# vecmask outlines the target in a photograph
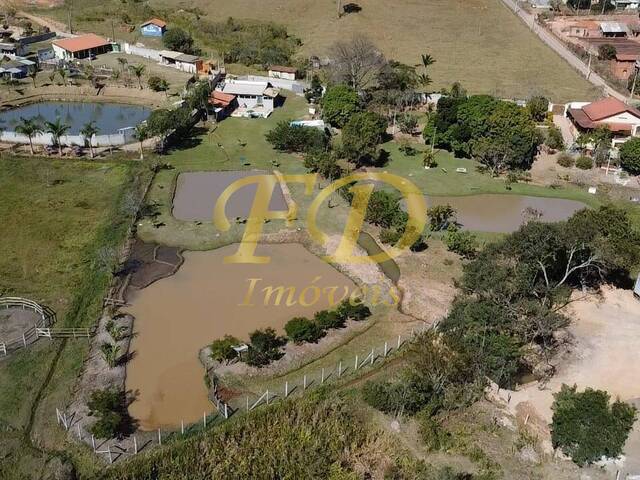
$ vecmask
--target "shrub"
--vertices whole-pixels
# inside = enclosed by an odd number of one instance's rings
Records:
[[[589,157],[585,156],[581,156],[577,159],[575,164],[577,168],[584,170],[588,170],[592,168],[593,168],[593,160]]]
[[[580,465],[588,464],[598,460],[603,456],[610,458],[618,457],[622,453],[624,444],[636,418],[636,408],[618,400],[609,406],[610,397],[607,392],[588,388],[582,392],[578,392],[576,386],[570,387],[564,384],[560,391],[554,395],[552,429],[552,440],[554,447],[560,447],[564,453],[571,456],[574,462]]]
[[[633,175],[640,175],[640,138],[636,137],[628,140],[620,146],[620,163],[623,169]]]
[[[575,165],[575,161],[573,157],[569,154],[567,153],[561,153],[558,157],[557,159],[557,163],[561,166],[566,168],[570,168],[574,166]]]
[[[409,114],[411,113],[407,113],[399,116],[397,120],[399,127],[401,132],[407,134],[414,134],[418,126],[418,121],[415,115]]]
[[[256,330],[250,334],[250,348],[245,356],[245,360],[247,364],[258,367],[266,365],[279,358],[283,355],[280,349],[286,342],[285,338],[278,336],[273,328],[267,328],[263,330]]]
[[[150,76],[147,81],[149,88],[154,91],[159,92],[166,91],[169,87],[168,83],[165,79],[158,76]]]
[[[383,142],[387,126],[387,119],[376,113],[367,111],[354,113],[344,125],[342,132],[342,151],[347,159],[359,166],[366,164],[373,165],[378,164],[380,160],[380,153],[378,149],[378,145]]]
[[[322,310],[318,312],[314,315],[314,321],[319,328],[323,330],[332,329],[343,328],[345,325],[345,319],[341,316],[335,311]]]
[[[125,392],[113,389],[107,389],[93,391],[87,404],[89,411],[89,415],[97,417],[96,421],[88,430],[98,438],[110,439],[113,438],[120,438],[132,431],[133,427],[133,422],[127,411],[126,399]]]
[[[409,156],[414,156],[418,153],[417,149],[413,146],[407,141],[403,139],[400,143],[399,147],[399,151],[401,151],[404,155]]]
[[[455,223],[456,219],[456,212],[454,208],[447,204],[445,205],[437,205],[427,209],[427,217],[428,217],[431,230],[438,231],[448,228],[451,223]]]
[[[231,347],[241,345],[240,340],[230,335],[225,335],[222,339],[218,339],[212,342],[210,356],[213,360],[221,362],[225,361],[227,362],[237,357],[237,352]]]
[[[276,150],[291,152],[303,152],[314,149],[318,150],[322,150],[327,146],[328,140],[324,132],[318,129],[314,128],[297,125],[292,125],[290,121],[279,121],[276,126],[265,135],[266,140],[273,145]]]
[[[548,109],[549,102],[547,98],[540,96],[534,96],[528,100],[527,105],[527,109],[532,119],[537,122],[541,122],[545,120]]]
[[[336,310],[337,315],[345,321],[349,319],[360,321],[365,319],[369,317],[371,313],[370,309],[365,305],[361,303],[358,303],[354,305],[348,300],[345,300],[339,304]]]
[[[191,34],[180,28],[175,27],[170,29],[163,35],[162,40],[165,47],[170,50],[173,50],[187,54],[198,55],[200,54],[200,50],[194,46],[194,41]]]
[[[316,323],[304,317],[294,317],[285,324],[285,331],[289,339],[290,339],[297,344],[301,344],[306,342],[315,343],[323,336],[323,331]]]
[[[545,140],[546,145],[551,149],[556,150],[562,150],[565,148],[564,141],[562,134],[559,128],[554,125],[549,127]]]
[[[444,237],[444,241],[448,250],[453,252],[465,258],[473,258],[475,255],[479,246],[476,235],[470,232],[453,228],[448,230]]]
[[[400,198],[397,194],[388,192],[381,190],[376,190],[371,194],[365,215],[365,220],[369,223],[385,228],[395,227],[396,228],[404,228],[407,221],[408,216],[406,212],[402,210],[400,203]]]
[[[598,47],[598,55],[601,60],[611,60],[615,58],[617,53],[616,47],[611,44],[603,44]]]
[[[390,228],[383,228],[380,233],[380,239],[382,243],[386,244],[390,244],[392,245],[398,242],[402,235],[402,233],[396,229]]]

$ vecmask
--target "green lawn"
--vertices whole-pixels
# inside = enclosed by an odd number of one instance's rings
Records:
[[[100,260],[104,251],[116,251],[122,243],[128,224],[121,206],[126,192],[139,188],[140,167],[135,163],[123,162],[117,163],[5,157],[0,159],[0,217],[2,221],[2,239],[0,261],[0,291],[2,295],[16,295],[31,298],[48,305],[57,311],[58,324],[62,326],[90,326],[97,320],[110,275]],[[25,441],[25,428],[31,427],[46,449],[60,449],[63,435],[55,425],[55,408],[64,406],[70,400],[76,380],[88,349],[86,341],[69,341],[66,345],[58,341],[41,340],[27,349],[15,353],[0,362],[0,428],[0,449],[4,452],[14,452],[0,458],[0,478],[40,478],[49,453],[38,450]]]

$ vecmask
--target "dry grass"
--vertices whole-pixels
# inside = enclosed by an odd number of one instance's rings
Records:
[[[301,53],[322,55],[338,39],[348,37],[356,33],[366,34],[388,57],[412,64],[418,63],[421,53],[429,52],[437,61],[432,70],[435,88],[444,87],[457,80],[471,90],[492,93],[499,96],[525,98],[533,94],[545,94],[557,101],[595,97],[595,89],[534,35],[498,0],[474,0],[470,2],[437,0],[397,0],[385,6],[375,0],[357,0],[362,11],[336,19],[336,1],[292,0],[272,0],[266,9],[263,2],[252,0],[238,0],[230,2],[151,0],[152,7],[197,7],[208,14],[209,19],[216,20],[228,17],[270,20],[287,25],[292,33],[300,37],[304,43]]]

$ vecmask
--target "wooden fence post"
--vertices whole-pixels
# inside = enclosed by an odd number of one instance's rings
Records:
[[[136,454],[137,456],[138,451],[137,440],[135,435],[133,436],[134,448],[134,454]]]
[[[325,383],[324,382],[325,376],[325,370],[326,369],[322,368],[321,373],[321,384]]]
[[[307,377],[308,376],[304,375],[303,380],[303,390],[306,390],[307,386]]]
[[[373,365],[375,357],[375,352],[374,354],[375,349],[373,347],[371,353],[371,358],[370,365]]]
[[[356,355],[355,358],[355,370],[358,370],[359,363],[358,360],[358,355]]]
[[[289,393],[288,388],[288,381],[286,381],[285,384],[285,398],[287,398]]]
[[[162,445],[161,431],[159,427],[158,429],[158,439],[159,445]]]
[[[384,347],[384,355],[385,359],[388,353],[388,344],[389,343],[385,342]]]
[[[397,345],[397,349],[399,349],[401,344],[401,335],[398,335]]]

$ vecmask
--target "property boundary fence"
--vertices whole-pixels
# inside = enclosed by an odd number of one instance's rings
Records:
[[[105,461],[113,463],[130,455],[135,455],[149,447],[160,445],[170,437],[174,438],[186,435],[201,427],[205,428],[218,418],[223,421],[238,413],[250,411],[262,405],[269,405],[279,400],[284,400],[298,390],[301,396],[315,385],[321,386],[333,379],[337,380],[354,373],[364,368],[373,366],[379,359],[383,360],[393,352],[398,351],[406,344],[434,326],[426,326],[419,329],[413,329],[409,335],[401,335],[364,353],[347,360],[341,360],[331,369],[322,368],[313,373],[302,375],[297,382],[285,381],[280,388],[266,390],[252,399],[248,396],[244,397],[244,406],[239,404],[235,407],[224,401],[219,394],[217,384],[213,386],[213,404],[221,416],[203,414],[202,421],[186,425],[182,420],[179,428],[164,432],[160,429],[154,432],[146,432],[139,436],[133,435],[123,440],[113,439],[97,441],[94,436],[84,430],[80,420],[74,412],[69,414],[62,410],[56,408],[57,423],[80,440],[92,445],[94,453],[104,456]],[[144,438],[139,444],[138,438]]]
[[[39,318],[33,326],[23,331],[21,335],[11,338],[0,339],[0,353],[4,356],[13,351],[26,347],[37,340],[41,336],[48,336],[44,334],[48,329],[50,335],[52,329],[49,327],[54,324],[56,320],[56,316],[54,311],[48,307],[43,306],[32,300],[19,297],[0,297],[0,309],[19,308],[25,310],[30,310],[39,315]]]

